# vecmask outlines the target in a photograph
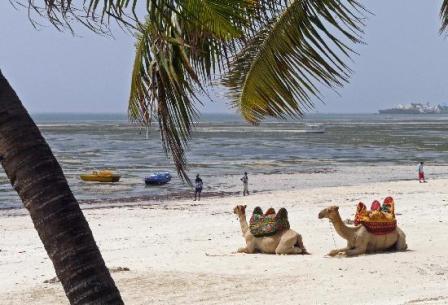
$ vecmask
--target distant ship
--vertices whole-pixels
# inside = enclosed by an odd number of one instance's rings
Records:
[[[307,133],[325,133],[325,127],[323,125],[319,124],[306,124],[305,127],[304,132]]]
[[[448,106],[443,105],[439,105],[433,106],[428,103],[425,104],[421,103],[410,103],[412,104],[402,105],[400,104],[395,108],[379,110],[379,114],[448,114]]]

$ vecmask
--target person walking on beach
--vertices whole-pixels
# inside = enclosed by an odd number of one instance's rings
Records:
[[[243,196],[249,195],[248,184],[248,176],[247,172],[245,172],[243,177],[240,179],[243,183]]]
[[[198,200],[199,202],[201,198],[201,194],[203,186],[203,182],[198,173],[195,180],[195,194],[194,201]]]
[[[420,163],[418,167],[418,178],[420,183],[424,183],[426,182],[424,172],[424,162],[420,162]]]

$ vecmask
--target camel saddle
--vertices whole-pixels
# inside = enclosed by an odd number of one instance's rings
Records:
[[[250,221],[249,227],[252,234],[256,237],[270,236],[282,231],[290,228],[287,212],[286,208],[281,208],[276,214],[273,208],[268,209],[264,215],[261,207],[256,207],[253,212]]]
[[[354,222],[356,226],[357,225],[362,224],[367,230],[369,232],[376,235],[382,235],[387,234],[395,230],[397,226],[397,222],[395,216],[395,205],[394,201],[392,197],[387,197],[384,201],[382,206],[380,206],[379,202],[375,200],[372,204],[370,212],[363,202],[359,202],[358,204]]]

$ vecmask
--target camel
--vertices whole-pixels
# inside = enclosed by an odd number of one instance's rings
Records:
[[[309,254],[303,244],[301,235],[290,229],[279,232],[271,236],[255,237],[250,231],[248,223],[247,223],[245,210],[247,206],[237,205],[233,211],[238,216],[240,223],[242,234],[246,242],[246,247],[239,248],[236,252],[250,254],[259,252],[269,254],[287,255],[288,254]]]
[[[348,256],[354,256],[367,253],[378,252],[390,250],[403,251],[407,250],[406,237],[404,232],[398,227],[392,232],[382,235],[375,235],[367,231],[367,230],[363,225],[353,226],[348,226],[344,224],[339,213],[339,206],[332,206],[322,210],[318,215],[319,219],[328,218],[332,223],[337,233],[343,238],[347,240],[347,247],[340,249],[336,249],[329,252],[328,256],[335,256],[340,254]]]

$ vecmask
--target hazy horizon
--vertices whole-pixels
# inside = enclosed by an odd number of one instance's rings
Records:
[[[59,32],[51,26],[44,26],[36,31],[28,20],[26,9],[14,10],[8,1],[1,1],[0,6],[0,68],[28,109],[32,113],[126,113],[134,51],[134,39],[118,29],[114,29],[115,38],[102,37],[81,28],[75,38],[68,32]],[[366,45],[360,45],[355,48],[361,55],[353,57],[351,68],[355,71],[348,85],[338,91],[339,95],[331,91],[323,90],[325,105],[317,100],[315,112],[332,114],[375,113],[379,110],[413,102],[429,102],[433,104],[448,103],[448,80],[446,76],[448,40],[437,33],[440,26],[439,10],[442,1],[422,1],[409,4],[408,0],[397,0],[390,2],[368,0],[362,2],[376,14],[369,17],[364,38]],[[204,113],[236,113],[229,105],[223,89],[218,87],[211,90],[211,95],[217,103],[204,100],[204,107],[198,104],[198,109]]]
[[[30,114],[116,114],[127,115],[127,112],[113,112],[101,111],[94,112],[72,111],[47,111],[41,112],[29,111]],[[379,112],[377,111],[375,112],[309,112],[305,113],[305,115],[326,114],[349,114],[353,115],[358,114],[376,114]],[[234,115],[239,116],[240,114],[239,113],[231,112],[202,112],[202,114],[211,114],[209,115],[217,114]]]

